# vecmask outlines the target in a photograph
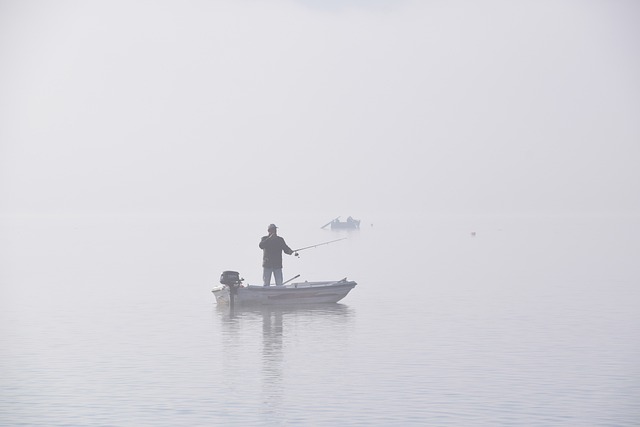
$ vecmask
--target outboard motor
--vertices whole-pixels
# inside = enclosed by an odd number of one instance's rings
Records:
[[[220,283],[226,285],[230,287],[240,285],[243,279],[241,279],[238,272],[234,271],[223,271],[220,277]]]
[[[239,273],[235,271],[223,271],[220,278],[220,283],[229,287],[229,294],[230,308],[234,308],[235,295],[236,295],[241,284],[244,279],[240,278]]]

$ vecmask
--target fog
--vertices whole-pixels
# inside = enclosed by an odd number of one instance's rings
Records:
[[[252,211],[270,215],[265,224],[282,212],[319,212],[370,217],[383,212],[406,214],[640,214],[640,25],[640,4],[634,1],[450,1],[217,1],[4,1],[0,3],[0,212],[5,215],[100,214],[199,214]]]
[[[313,425],[317,426],[434,425],[612,426],[637,424],[640,414],[640,317],[640,3],[636,0],[414,0],[136,0],[0,0],[0,425],[72,425]],[[298,255],[283,259],[283,278],[307,281],[357,280],[358,286],[336,305],[238,310],[217,303],[211,291],[223,271],[238,271],[246,284],[262,285],[262,252],[257,245],[270,222]],[[320,228],[339,215],[363,220],[360,230]]]

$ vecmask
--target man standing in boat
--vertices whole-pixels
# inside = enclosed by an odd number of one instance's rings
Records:
[[[270,286],[272,273],[275,278],[276,286],[282,286],[283,282],[282,263],[282,254],[283,252],[289,255],[293,254],[294,251],[288,246],[283,238],[277,235],[277,227],[273,224],[268,225],[268,235],[262,237],[259,246],[263,251],[263,286]]]

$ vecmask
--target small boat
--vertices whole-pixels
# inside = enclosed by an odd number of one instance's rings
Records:
[[[323,228],[330,224],[331,229],[360,229],[360,220],[357,220],[349,216],[346,221],[340,221],[338,216],[338,218],[333,219],[333,220],[321,228]]]
[[[230,291],[235,292],[234,303],[240,305],[283,305],[306,304],[335,303],[343,299],[358,284],[354,281],[344,279],[333,281],[300,282],[289,283],[279,286],[244,285],[236,272],[225,271],[221,277],[221,286],[214,287],[212,291],[218,304],[230,304]]]

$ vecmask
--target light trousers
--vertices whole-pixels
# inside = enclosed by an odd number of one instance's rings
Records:
[[[263,267],[263,286],[270,286],[271,277],[273,273],[275,280],[277,286],[282,286],[283,282],[283,277],[282,268],[271,268]]]

